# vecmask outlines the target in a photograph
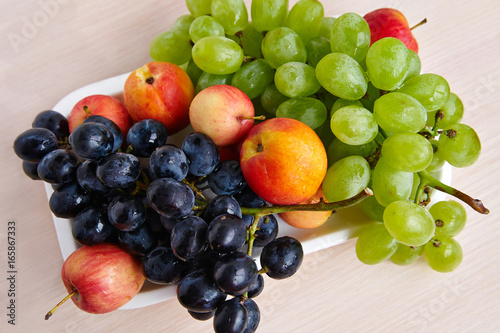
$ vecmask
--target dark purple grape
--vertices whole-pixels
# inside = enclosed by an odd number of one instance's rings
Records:
[[[206,134],[198,132],[194,132],[185,137],[181,147],[190,162],[189,167],[189,173],[195,176],[205,176],[211,173],[215,169],[219,162],[220,155],[217,147],[213,140]]]
[[[161,215],[173,218],[180,218],[189,214],[193,209],[195,201],[195,197],[193,191],[185,184],[172,178],[163,178],[152,181],[147,189],[147,198],[152,208]]]
[[[248,291],[248,296],[249,298],[253,298],[259,296],[263,290],[264,288],[264,279],[262,274],[259,274],[257,279],[255,283],[252,285],[251,285],[249,290]]]
[[[172,230],[170,240],[172,249],[177,257],[185,261],[194,259],[199,254],[205,250],[207,246],[206,235],[208,226],[204,220],[195,216],[189,216],[177,222]]]
[[[224,214],[216,217],[210,224],[207,231],[207,237],[210,247],[214,250],[220,253],[227,253],[236,251],[242,246],[243,246],[247,238],[247,228],[243,219],[235,215],[228,214]]]
[[[25,131],[18,135],[14,142],[13,148],[17,156],[23,160],[34,163],[38,163],[46,154],[58,148],[58,141],[56,136],[49,130],[45,128],[33,128]]]
[[[92,200],[90,193],[86,191],[75,182],[69,182],[71,183],[66,183],[58,187],[52,194],[49,200],[49,205],[50,209],[55,216],[62,218],[73,218],[86,207],[89,206]]]
[[[260,218],[258,223],[257,228],[253,245],[256,247],[263,247],[276,238],[279,231],[279,225],[275,216],[273,215],[269,215]],[[253,223],[254,219],[253,216],[246,215],[242,217],[245,222],[246,226],[250,227]]]
[[[38,163],[34,163],[22,160],[22,168],[24,172],[27,176],[33,180],[41,180],[41,179],[38,174],[37,167],[38,167]]]
[[[140,227],[146,221],[146,208],[140,198],[138,197],[126,195],[119,195],[112,199],[107,208],[107,212],[110,223],[119,230],[124,231],[132,231]]]
[[[208,184],[211,190],[217,195],[233,195],[240,192],[244,188],[246,187],[246,182],[243,176],[240,166],[239,162],[234,160],[225,160],[220,163],[213,172],[208,175]]]
[[[187,274],[180,282],[177,287],[177,297],[180,304],[187,309],[194,312],[205,313],[213,311],[223,304],[227,296],[227,295],[218,288],[213,278],[213,273],[209,270],[200,269]]]
[[[201,321],[205,321],[211,319],[214,315],[216,310],[204,313],[200,313],[188,310],[188,313],[195,319]]]
[[[133,154],[140,157],[149,157],[157,147],[163,146],[166,143],[168,135],[165,125],[159,121],[154,119],[145,119],[135,123],[129,130],[127,134],[126,141],[128,146],[131,146]]]
[[[249,186],[246,186],[242,191],[234,195],[234,197],[237,201],[241,207],[253,208],[257,208],[262,207],[266,205],[266,201],[253,192]]]
[[[155,234],[146,222],[137,228],[131,231],[118,231],[117,238],[118,236],[118,242],[123,249],[129,253],[136,256],[141,256],[146,254],[154,248],[158,244],[158,240]]]
[[[101,160],[100,160],[96,169],[96,174],[100,181],[106,186],[114,188],[121,188],[123,189],[134,185],[141,173],[141,167],[138,158],[131,154],[118,152],[106,156]]]
[[[189,269],[189,265],[176,257],[170,247],[162,245],[163,246],[158,246],[149,251],[142,259],[142,266],[145,277],[150,281],[156,284],[176,284],[186,275]]]
[[[190,262],[194,268],[199,269],[206,269],[213,270],[215,263],[219,260],[222,255],[219,253],[213,250],[209,247],[207,247],[203,252],[199,254],[192,260]]]
[[[115,122],[110,119],[100,115],[91,115],[83,121],[83,123],[94,122],[100,123],[106,126],[111,133],[113,137],[113,147],[112,152],[114,152],[118,150],[122,146],[123,142],[123,134],[120,128]]]
[[[215,333],[243,333],[248,323],[249,316],[246,308],[243,303],[240,299],[236,297],[226,301],[219,307],[218,307],[214,316],[214,321],[213,325]]]
[[[243,332],[244,333],[252,333],[256,331],[258,326],[260,322],[260,310],[257,304],[250,298],[246,298],[243,304],[245,307],[248,313],[248,321],[246,327]]]
[[[47,110],[39,113],[35,118],[32,123],[32,128],[45,128],[53,132],[55,136],[59,139],[63,139],[69,137],[69,128],[68,121],[65,116],[58,112],[53,110]]]
[[[245,253],[239,252],[233,252],[222,256],[217,262],[214,267],[214,277],[217,284],[225,293],[235,296],[240,296],[247,292],[256,281],[258,276],[258,268],[253,258]]]
[[[76,180],[76,171],[79,165],[78,157],[73,152],[63,149],[57,149],[50,152],[44,156],[38,165],[37,171],[40,178],[48,183],[65,183]]]
[[[81,244],[91,246],[108,241],[112,237],[116,230],[109,222],[106,211],[99,207],[90,206],[82,210],[74,219],[72,227],[72,233],[75,240]]]
[[[76,177],[79,184],[83,188],[88,191],[100,194],[109,194],[113,189],[110,187],[104,185],[99,179],[96,174],[97,166],[97,162],[87,160],[82,162],[79,166],[76,171]]]
[[[209,223],[216,217],[223,214],[232,214],[237,216],[242,217],[241,209],[238,203],[234,197],[226,195],[220,195],[213,198],[208,204],[203,214],[203,218]]]
[[[146,214],[146,222],[160,243],[166,242],[170,242],[170,231],[172,230],[167,230],[163,225],[161,221],[161,216],[152,208],[147,206],[146,209],[147,213]]]
[[[173,178],[181,182],[187,175],[189,166],[187,158],[183,151],[174,145],[165,145],[157,148],[151,155],[149,161],[149,168],[152,179],[165,178]]]
[[[285,236],[276,239],[265,246],[262,251],[260,258],[261,266],[266,270],[266,274],[272,278],[277,279],[283,279],[292,276],[299,268],[303,259],[303,251],[301,243],[297,240],[289,236]]]
[[[74,152],[79,156],[85,159],[92,160],[98,160],[113,152],[114,143],[114,139],[112,134],[104,124],[93,122],[86,123],[83,123],[74,128],[69,137],[69,142]]]

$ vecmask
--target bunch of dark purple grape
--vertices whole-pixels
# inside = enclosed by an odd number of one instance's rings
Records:
[[[247,186],[238,161],[228,160],[220,161],[218,149],[211,138],[195,131],[184,138],[180,147],[167,143],[168,134],[164,125],[156,120],[145,120],[135,123],[124,137],[119,127],[109,119],[99,116],[90,116],[69,134],[67,119],[56,111],[43,111],[34,119],[32,128],[22,133],[15,139],[14,150],[23,161],[23,170],[31,179],[41,179],[54,187],[48,206],[56,217],[72,219],[73,238],[80,244],[93,245],[103,242],[117,243],[130,253],[142,259],[144,276],[152,283],[177,285],[177,298],[195,319],[206,320],[213,318],[215,332],[255,332],[260,320],[260,311],[253,299],[261,293],[264,285],[263,273],[274,279],[286,278],[294,274],[302,263],[303,251],[300,242],[290,237],[278,237],[278,223],[274,215],[245,214],[245,209],[269,206]],[[259,269],[251,251],[254,247],[262,247]]]

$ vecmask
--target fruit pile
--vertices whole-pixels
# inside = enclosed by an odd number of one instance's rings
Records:
[[[356,256],[365,264],[376,264],[389,259],[397,265],[409,265],[423,254],[430,267],[439,272],[453,271],[462,261],[462,249],[454,237],[465,228],[466,211],[458,201],[430,202],[435,189],[456,197],[481,213],[489,213],[479,200],[440,182],[434,175],[447,163],[455,167],[468,167],[478,159],[481,147],[476,131],[462,123],[463,105],[440,74],[422,73],[417,43],[402,13],[392,9],[380,9],[363,16],[349,12],[336,18],[324,16],[323,6],[316,0],[300,0],[289,10],[287,0],[252,0],[250,22],[243,0],[185,0],[190,13],[177,19],[171,28],[152,39],[150,50],[152,62],[132,72],[124,84],[123,102],[111,96],[91,95],[78,102],[67,117],[53,110],[38,113],[31,127],[14,140],[14,151],[23,161],[23,169],[30,178],[43,180],[55,188],[48,205],[55,216],[72,219],[73,238],[82,245],[64,264],[63,279],[71,299],[83,310],[97,314],[115,310],[139,291],[145,278],[152,283],[177,285],[177,298],[195,320],[213,319],[215,332],[255,332],[261,316],[254,299],[264,288],[264,274],[277,280],[293,276],[304,258],[300,241],[290,237],[277,237],[279,226],[275,214],[297,228],[314,228],[326,222],[333,211],[356,204],[374,221],[360,232],[356,245]],[[104,276],[111,264],[122,278],[109,280],[101,289],[84,287],[97,282],[88,276],[74,275],[84,260],[109,254],[110,261],[96,268],[94,276]],[[191,125],[194,131],[184,137],[180,146],[167,143],[167,138]],[[255,247],[261,247],[260,270],[253,256]]]

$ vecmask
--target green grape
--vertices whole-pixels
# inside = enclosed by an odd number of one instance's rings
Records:
[[[396,92],[392,92],[382,96],[375,101],[373,112],[374,117],[380,127],[386,131],[391,133],[406,132],[419,132],[426,125],[427,119],[427,112],[420,102],[408,95]]]
[[[388,206],[391,202],[405,200],[409,198],[412,192],[414,178],[413,173],[398,170],[394,168],[388,163],[384,157],[380,157],[372,174],[372,187],[376,200],[383,206]]]
[[[433,151],[431,143],[421,135],[413,133],[397,133],[388,137],[384,142],[382,146],[382,156],[386,157],[388,163],[393,167],[399,170],[410,172],[418,172],[427,168],[431,164]]]
[[[397,248],[393,255],[390,257],[390,261],[398,265],[402,266],[406,266],[411,264],[418,260],[424,251],[425,246],[419,246],[415,247],[406,245],[404,244],[398,243]]]
[[[429,112],[428,119],[430,120],[427,124],[431,127],[436,126],[435,121],[436,113],[440,111],[440,116],[441,118],[438,123],[437,126],[438,129],[444,129],[450,126],[460,123],[463,117],[464,111],[464,107],[462,102],[458,96],[454,93],[450,93],[449,98],[445,105],[437,111]]]
[[[449,127],[443,131],[439,138],[439,146],[446,161],[455,167],[466,167],[472,165],[479,157],[481,150],[481,144],[478,136],[474,129],[467,125],[463,124],[456,124]]]
[[[278,90],[284,95],[291,98],[294,97],[304,97],[309,96],[317,92],[321,86],[316,78],[314,67],[301,62],[289,62],[278,67],[274,76],[274,82]]]
[[[307,54],[304,43],[299,36],[292,30],[286,27],[279,27],[268,32],[263,39],[261,49],[264,57],[272,67],[277,68],[283,64],[291,61],[305,63],[307,60]]]
[[[296,97],[288,100],[279,105],[276,112],[276,117],[291,118],[301,121],[313,129],[316,129],[324,123],[327,117],[327,110],[324,104],[320,101],[314,98],[308,97]]]
[[[263,37],[262,33],[256,30],[253,24],[250,21],[247,26],[242,32],[238,33],[239,43],[241,46],[245,55],[248,57],[258,58],[262,58],[261,45],[262,45]]]
[[[378,127],[371,112],[363,107],[351,106],[347,106],[337,110],[331,117],[330,124],[333,133],[339,140],[347,144],[356,145],[366,144],[375,139],[378,133]]]
[[[412,202],[406,201],[394,201],[386,207],[383,216],[384,224],[388,231],[398,242],[411,246],[420,246],[425,244],[433,237],[436,228],[432,216],[428,210]]]
[[[235,72],[232,78],[231,84],[241,90],[251,99],[255,98],[262,94],[267,86],[273,82],[274,70],[264,59],[258,59],[244,64],[239,70]]]
[[[341,53],[330,53],[320,60],[316,67],[316,75],[319,82],[326,90],[337,97],[349,100],[357,100],[363,97],[367,90],[368,80],[359,63],[349,56]]]
[[[445,159],[443,155],[442,151],[439,147],[439,143],[436,139],[432,139],[430,140],[433,150],[433,155],[432,160],[430,164],[426,169],[427,172],[433,173],[438,171],[443,167],[446,160]]]
[[[204,37],[211,36],[225,36],[224,27],[213,18],[210,16],[204,15],[198,17],[194,20],[190,26],[189,30],[189,34],[192,42],[195,43],[199,40]]]
[[[317,63],[327,54],[331,53],[330,44],[329,40],[324,37],[314,37],[307,42],[306,46],[307,57],[307,61],[311,66],[316,67]]]
[[[311,38],[316,37],[319,31],[322,17],[324,17],[324,9],[322,4],[317,0],[300,0],[289,10],[286,26],[287,27],[295,31],[306,44]]]
[[[196,95],[198,93],[202,90],[210,86],[222,84],[230,85],[234,74],[233,73],[229,74],[220,75],[216,74],[212,74],[207,72],[203,72],[199,78],[196,86],[195,91]]]
[[[197,66],[193,60],[194,59],[190,59],[187,66],[186,71],[192,82],[195,87],[196,87],[198,81],[201,76],[204,72]]]
[[[367,53],[366,58],[366,64],[368,75],[371,81],[376,88],[389,91],[399,88],[405,80],[409,68],[410,58],[407,47],[398,39],[391,37],[387,37],[379,40],[372,44]]]
[[[448,82],[442,77],[436,74],[426,73],[415,76],[403,83],[405,84],[396,91],[398,91],[410,95],[416,99],[425,107],[428,112],[435,111],[443,107],[449,98],[450,92],[450,88]]]
[[[348,100],[340,98],[336,100],[332,106],[331,111],[332,116],[337,110],[344,107],[349,106],[363,107],[363,104],[358,100]]]
[[[288,100],[289,98],[279,92],[274,83],[269,84],[263,92],[260,97],[261,103],[264,109],[271,114],[275,115],[278,107],[282,103]]]
[[[467,219],[467,214],[465,208],[458,202],[450,200],[446,201],[442,201],[438,202],[431,206],[429,211],[434,219],[436,226],[435,236],[448,236],[452,237],[457,235],[464,229]]]
[[[330,126],[329,121],[324,121],[322,125],[315,129],[316,134],[318,135],[322,142],[325,148],[330,146],[333,140],[337,140],[331,130]],[[330,163],[329,162],[329,167],[332,163],[334,162]],[[328,117],[328,110],[327,112],[327,119]]]
[[[201,39],[193,46],[192,53],[193,59],[198,67],[204,71],[213,74],[228,74],[236,72],[241,67],[244,56],[242,49],[238,44],[229,38],[218,36],[210,36]]]
[[[285,25],[286,20],[288,12],[288,0],[252,0],[251,5],[251,18],[256,30],[257,29],[260,32],[270,31],[271,30]]]
[[[211,13],[214,19],[221,24],[224,28],[225,33],[229,35],[233,35],[240,31],[244,30],[248,23],[248,13],[245,4],[243,0],[212,0]]]
[[[361,262],[365,264],[371,265],[380,263],[390,258],[397,249],[397,242],[387,231],[383,223],[373,223],[361,231],[356,242],[356,255]]]
[[[368,86],[367,91],[364,97],[360,99],[360,101],[363,105],[366,108],[371,111],[373,111],[374,107],[374,102],[380,97],[381,93],[380,94],[380,89],[375,88],[371,82],[368,82]]]
[[[172,30],[187,35],[189,34],[189,29],[191,25],[195,18],[191,15],[182,15],[175,20],[170,30]]]
[[[333,17],[324,16],[323,18],[322,16],[319,26],[319,30],[317,36],[318,37],[323,37],[329,39],[330,39],[331,31],[334,23],[336,19],[337,18]]]
[[[408,49],[409,55],[409,66],[407,74],[405,78],[405,81],[413,77],[420,75],[421,71],[421,62],[420,58],[416,52],[410,49]]]
[[[150,55],[153,60],[156,61],[170,62],[179,65],[186,63],[191,59],[191,55],[192,47],[189,35],[176,30],[171,29],[163,32],[154,37],[150,44]]]
[[[383,222],[383,213],[385,209],[385,207],[379,204],[375,197],[373,196],[369,196],[369,197],[363,200],[360,205],[363,210],[368,216],[370,218],[375,221],[382,222]]]
[[[433,270],[444,273],[453,271],[459,266],[463,258],[463,250],[459,243],[453,238],[445,236],[439,236],[431,238],[433,239],[425,245],[424,251],[424,255],[427,263]]]
[[[330,144],[328,146],[327,153],[329,166],[338,161],[348,156],[358,155],[363,157],[367,157],[373,154],[377,150],[377,145],[375,141],[371,141],[365,144],[357,145],[350,145],[345,143],[334,137]]]
[[[353,13],[345,13],[337,18],[334,23],[332,28],[330,37],[331,51],[335,53],[343,53],[349,55],[359,63],[361,63],[365,58],[369,48],[371,39],[370,38],[370,28],[364,18],[357,14]]]
[[[211,13],[211,8],[212,0],[186,0],[186,5],[192,16],[197,17],[204,15],[210,15]]]
[[[366,159],[360,156],[348,156],[336,162],[328,168],[327,172],[322,184],[322,187],[326,201],[333,202],[344,200],[353,197],[367,187],[370,180],[370,167]]]

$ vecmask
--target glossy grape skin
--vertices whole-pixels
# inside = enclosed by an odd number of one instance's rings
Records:
[[[384,95],[377,99],[374,104],[374,110],[373,115],[379,126],[389,133],[407,132],[418,132],[426,125],[427,119],[427,111],[419,101],[409,95],[397,92],[393,92]]]
[[[38,175],[37,166],[38,168],[38,163],[34,163],[26,161],[22,161],[22,168],[24,172],[27,176],[33,180],[41,180],[40,176]]]
[[[99,207],[90,206],[82,210],[75,218],[72,225],[72,234],[74,239],[81,244],[90,246],[109,241],[111,237],[115,234],[116,230],[109,222],[106,211]]]
[[[394,201],[386,207],[383,217],[385,226],[391,236],[395,238],[399,242],[411,246],[418,246],[423,245],[429,241],[434,234],[436,228],[432,216],[428,210],[412,202],[406,201]]]
[[[303,259],[303,251],[302,246],[298,240],[288,236],[284,236],[276,239],[265,246],[262,251],[260,258],[261,266],[266,269],[266,274],[273,279],[283,279],[292,276],[299,268]]]
[[[406,200],[410,197],[413,185],[413,173],[399,170],[394,168],[387,162],[385,157],[380,157],[372,175],[372,187],[376,200],[383,206],[388,206],[392,201]]]
[[[189,11],[192,15],[194,17],[198,17],[202,15],[210,15],[211,13],[211,4],[212,0],[186,0],[185,2],[187,7]]]
[[[233,35],[242,30],[247,26],[248,22],[248,14],[245,3],[241,0],[212,0],[211,9],[211,16],[215,19],[224,27],[225,33],[229,35]]]
[[[251,285],[249,290],[248,291],[248,297],[250,298],[254,298],[260,295],[264,288],[264,279],[262,274],[259,274],[255,283]]]
[[[377,145],[375,141],[371,141],[365,144],[361,145],[351,145],[344,143],[337,138],[334,138],[330,144],[327,149],[327,153],[329,166],[338,161],[344,158],[349,156],[358,155],[364,157],[368,157],[376,151]]]
[[[424,252],[424,256],[427,263],[433,270],[444,273],[453,271],[459,266],[463,258],[463,251],[461,245],[453,238],[445,236],[435,236],[425,245]]]
[[[383,222],[383,213],[385,209],[385,207],[381,205],[380,204],[375,197],[376,196],[370,196],[362,201],[361,203],[361,207],[368,217],[375,221],[379,222]]]
[[[262,42],[264,37],[262,33],[256,30],[252,22],[249,22],[246,28],[242,31],[237,33],[237,36],[234,36],[236,42],[241,46],[244,53],[246,57],[252,57],[257,59],[260,58],[264,58],[261,52],[261,48]]]
[[[43,156],[52,151],[58,148],[58,141],[56,136],[49,130],[45,128],[33,128],[25,131],[18,135],[15,140],[13,146],[14,151],[18,157],[25,161],[33,163],[39,163]]]
[[[132,153],[139,157],[149,157],[155,149],[165,144],[167,140],[168,136],[167,130],[164,124],[157,120],[153,119],[144,119],[132,125],[127,134],[126,141],[128,146],[132,148]]]
[[[370,265],[381,263],[391,257],[396,250],[397,246],[397,242],[387,231],[383,223],[374,223],[362,230],[356,242],[356,254],[358,259],[365,264]]]
[[[258,222],[257,229],[255,233],[255,237],[253,245],[255,247],[263,247],[272,241],[276,238],[279,231],[279,225],[275,216],[273,215],[269,215],[260,218]],[[245,215],[243,217],[246,224],[250,228],[254,220],[252,216]]]
[[[239,162],[234,160],[226,160],[219,163],[219,164],[213,172],[209,174],[207,178],[210,189],[217,195],[233,195],[240,192],[247,185],[242,173]]]
[[[256,282],[258,274],[258,268],[253,258],[245,253],[239,252],[234,252],[223,255],[215,264],[214,269],[214,279],[221,290],[230,295],[237,296],[242,295],[248,291],[252,285]]]
[[[213,219],[207,229],[207,239],[209,244],[212,249],[220,253],[227,253],[236,251],[245,243],[247,236],[247,230],[246,225],[242,218],[235,215],[227,214],[222,214]]]
[[[307,53],[303,40],[293,30],[286,27],[280,27],[272,30],[268,31],[262,42],[262,53],[265,59],[272,67],[277,68],[283,64],[292,61],[305,63],[307,60]]]
[[[427,168],[430,164],[432,160],[433,150],[431,143],[421,135],[413,133],[397,133],[388,137],[384,142],[382,146],[382,156],[386,157],[387,162],[393,167],[399,170],[409,172],[418,172]]]
[[[365,158],[355,155],[346,157],[336,162],[330,167],[328,169],[322,184],[322,188],[324,193],[325,199],[330,202],[334,202],[344,200],[352,197],[359,193],[368,185],[370,178],[370,167]]]
[[[412,247],[399,243],[398,242],[397,248],[393,255],[390,257],[390,261],[398,265],[402,266],[406,266],[411,264],[418,260],[423,253],[424,249],[424,246]]]
[[[279,105],[276,111],[276,117],[292,118],[301,121],[313,129],[317,129],[319,127],[326,121],[327,115],[327,110],[325,105],[317,99],[310,97],[296,97],[288,100]]]
[[[108,130],[107,126],[101,123],[91,122],[83,123],[74,128],[69,137],[69,142],[74,152],[79,156],[85,159],[92,160],[98,160],[113,152],[114,144],[114,139],[110,130]]]
[[[203,72],[199,78],[197,82],[195,90],[196,94],[200,92],[202,90],[206,88],[214,85],[225,84],[230,85],[233,77],[234,73],[219,75],[221,74],[212,74],[207,72]]]
[[[188,310],[188,312],[191,316],[193,318],[197,320],[204,321],[208,320],[214,317],[215,313],[215,310],[213,311],[208,312],[204,313],[200,313]]]
[[[71,183],[66,183],[58,187],[51,195],[49,201],[49,208],[56,217],[65,218],[74,218],[81,210],[90,205],[92,199],[90,193],[86,191],[75,182],[69,182]]]
[[[449,99],[450,89],[448,82],[442,77],[436,74],[429,73],[425,73],[416,76],[404,82],[404,85],[400,87],[397,91],[410,95],[416,99],[425,107],[428,112],[435,111],[444,106]]]
[[[63,139],[69,137],[69,127],[67,118],[59,112],[52,110],[47,110],[39,113],[35,118],[32,123],[32,128],[45,128],[49,130],[59,139]]]
[[[191,43],[188,29],[181,29],[172,27],[172,29],[161,32],[153,38],[150,44],[149,53],[152,59],[155,61],[169,62],[177,65],[181,65],[187,62],[191,59],[192,44]]]
[[[416,52],[414,50],[408,49],[409,55],[409,66],[405,81],[420,74],[421,72],[421,62],[420,58]]]
[[[359,15],[355,13],[345,13],[338,17],[333,24],[330,35],[331,52],[337,52],[347,54],[360,63],[365,59],[371,41],[370,36],[370,29],[367,22]]]
[[[194,194],[188,185],[171,178],[162,178],[155,180],[148,186],[146,194],[152,208],[161,215],[173,218],[179,218],[188,215],[193,208],[195,200]]]
[[[196,216],[189,216],[176,223],[172,230],[171,235],[170,243],[175,255],[182,260],[186,261],[194,259],[199,254],[204,251],[207,246],[207,231],[208,225],[204,220]]]
[[[289,99],[288,97],[280,93],[273,82],[271,84],[267,86],[263,92],[260,97],[261,104],[264,109],[271,114],[276,114],[278,108],[281,104]]]
[[[268,31],[281,26],[285,24],[288,11],[288,0],[253,0],[251,3],[251,20],[255,27],[255,29],[261,32]]]
[[[107,194],[111,192],[112,188],[104,185],[98,178],[96,174],[97,166],[97,162],[86,160],[81,163],[78,167],[76,171],[76,178],[80,186],[86,190],[90,192],[94,192],[100,194]]]
[[[439,148],[439,144],[438,140],[432,139],[430,140],[433,150],[433,155],[432,160],[430,164],[426,169],[427,172],[432,173],[436,172],[442,169],[446,161],[443,155],[442,151],[443,150]]]
[[[219,162],[220,155],[217,147],[212,139],[207,135],[199,132],[195,132],[185,137],[182,143],[181,149],[184,151],[190,163],[189,166],[189,173],[195,176],[205,176],[211,173],[215,169]]]
[[[266,202],[266,201],[253,192],[249,186],[246,186],[242,191],[234,195],[234,198],[241,207],[256,208],[265,206]]]
[[[442,151],[443,156],[449,164],[455,167],[467,167],[475,163],[479,157],[481,152],[481,142],[475,130],[469,126],[464,124],[455,124],[445,129],[439,138],[439,147]]]
[[[96,170],[96,174],[99,179],[105,186],[124,189],[134,184],[140,176],[141,168],[138,158],[131,154],[118,152],[108,155],[99,161]]]
[[[215,313],[213,325],[214,331],[216,333],[242,333],[246,327],[248,322],[248,314],[247,310],[241,301],[237,298],[233,298],[227,301],[226,301],[219,307],[217,309]]]
[[[314,0],[300,0],[295,3],[289,11],[286,23],[286,27],[287,27],[295,31],[305,43],[318,34],[321,21],[324,15],[324,8],[320,1]]]
[[[149,159],[149,169],[153,179],[164,178],[172,178],[181,181],[187,176],[189,168],[189,162],[184,152],[179,148],[173,145],[168,144],[163,146],[156,148],[151,155]]]
[[[315,67],[322,58],[328,54],[332,52],[329,39],[324,37],[314,37],[307,42],[305,46],[307,53],[307,63],[313,67]]]
[[[158,240],[156,235],[153,231],[148,223],[144,223],[137,228],[131,231],[118,231],[118,242],[123,249],[129,253],[135,256],[141,256],[145,255],[153,249],[158,244]]]
[[[255,98],[261,95],[267,86],[273,82],[275,71],[264,59],[257,59],[244,64],[234,74],[231,80],[231,85],[240,89],[251,99]]]
[[[242,218],[242,214],[240,206],[238,202],[234,197],[227,195],[219,195],[210,200],[202,216],[205,221],[209,223],[215,218],[220,215],[225,214],[232,214]]]
[[[338,53],[330,53],[320,60],[316,67],[316,75],[318,80],[322,87],[332,94],[340,98],[351,100],[357,100],[363,97],[366,93],[368,85],[368,80],[361,66],[352,58],[346,54]]]
[[[465,208],[458,202],[450,200],[445,201],[441,201],[437,202],[431,206],[429,210],[435,222],[436,226],[435,236],[448,236],[452,237],[457,235],[464,229],[467,219],[467,214]]]
[[[97,115],[91,115],[84,120],[83,123],[94,122],[100,123],[106,126],[107,128],[111,133],[113,137],[113,147],[112,152],[114,152],[121,148],[123,141],[123,133],[120,128],[116,123],[109,119],[103,116]]]
[[[296,97],[306,97],[315,93],[319,90],[321,86],[317,80],[314,67],[301,62],[288,62],[278,67],[274,76],[274,82],[277,89],[284,95],[291,98]]]
[[[63,149],[57,149],[50,152],[43,157],[37,167],[37,173],[42,180],[48,183],[65,183],[76,180],[76,173],[79,163],[77,156],[73,152]]]
[[[187,274],[179,283],[177,287],[177,297],[180,304],[188,310],[200,313],[205,313],[210,312],[220,307],[227,297],[228,296],[217,287],[213,278],[213,274],[209,270],[199,269]]]
[[[203,15],[196,18],[191,24],[189,30],[189,34],[192,42],[195,43],[200,39],[204,37],[211,36],[223,36],[225,35],[223,26],[212,17],[207,15]]]
[[[256,302],[251,299],[252,298],[248,298],[244,300],[244,305],[247,310],[248,314],[248,321],[245,329],[242,333],[252,333],[256,331],[260,322],[260,310]]]
[[[221,75],[234,73],[241,67],[244,57],[243,51],[239,45],[229,38],[218,36],[209,36],[201,39],[193,45],[192,54],[193,60],[199,68],[208,73]]]
[[[387,37],[379,40],[372,44],[367,53],[366,58],[367,73],[374,86],[379,89],[389,91],[399,88],[403,83],[407,74],[410,62],[408,50],[404,43],[398,39],[391,37]]]
[[[454,93],[450,93],[448,100],[444,106],[437,111],[441,112],[442,117],[437,125],[435,125],[435,120],[436,112],[430,112],[428,116],[429,120],[429,126],[435,126],[439,129],[444,129],[448,127],[452,126],[461,122],[464,114],[464,107],[462,102],[460,98]]]
[[[356,145],[366,144],[374,140],[378,133],[378,127],[372,113],[363,107],[351,106],[347,106],[337,110],[331,117],[330,124],[333,134],[341,141],[347,144]]]
[[[146,208],[139,197],[126,195],[118,195],[111,200],[112,201],[108,204],[107,211],[109,220],[112,225],[119,230],[124,231],[132,231],[138,228],[145,222],[146,216]]]
[[[176,284],[181,281],[184,276],[189,272],[189,265],[175,256],[172,250],[169,246],[162,245],[160,246],[156,246],[147,253],[142,259],[142,271],[147,280],[157,284]]]

